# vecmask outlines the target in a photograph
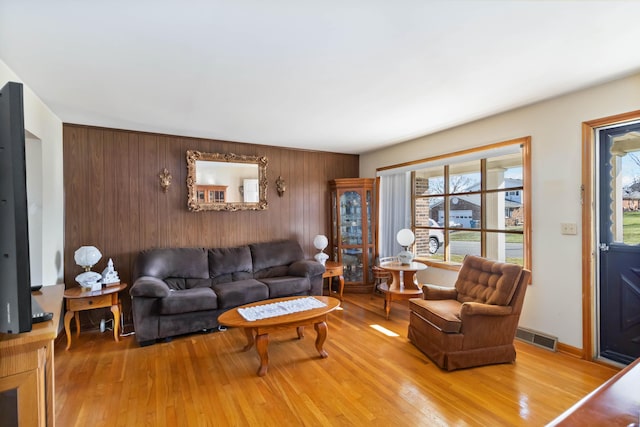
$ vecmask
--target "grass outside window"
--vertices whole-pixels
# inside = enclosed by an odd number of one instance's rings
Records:
[[[624,243],[632,245],[636,244],[640,244],[640,211],[628,211],[623,213],[623,239]]]

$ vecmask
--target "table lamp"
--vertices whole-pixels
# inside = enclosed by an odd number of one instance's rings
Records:
[[[402,264],[406,265],[410,264],[413,260],[414,254],[408,250],[415,240],[415,236],[413,232],[409,229],[404,228],[400,230],[397,234],[396,238],[399,244],[403,247],[403,251],[398,254],[398,259]]]
[[[78,275],[75,279],[82,287],[89,288],[97,288],[101,283],[102,275],[96,272],[91,272],[91,267],[97,263],[101,259],[102,255],[100,251],[95,246],[83,246],[75,251],[74,258],[76,264],[84,268],[84,272]]]
[[[316,235],[313,241],[314,247],[320,251],[314,257],[320,264],[325,265],[326,260],[330,257],[322,251],[328,246],[328,240],[326,236],[322,235]]]

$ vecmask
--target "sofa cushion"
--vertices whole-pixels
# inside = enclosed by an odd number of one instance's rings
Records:
[[[202,279],[209,278],[209,273],[207,251],[203,248],[158,248],[141,251],[136,259],[133,277],[147,276],[151,276],[163,279],[171,277]]]
[[[159,312],[164,315],[185,313],[197,311],[210,310],[218,309],[217,297],[211,288],[202,288],[196,288],[181,290],[172,290],[167,297],[159,299]]]
[[[259,279],[269,287],[269,298],[275,298],[287,296],[304,295],[309,295],[310,291],[310,281],[308,277],[286,276],[282,277]]]
[[[241,305],[270,298],[269,297],[269,289],[265,284],[253,279],[244,280],[225,283],[212,284],[212,288],[218,296],[218,302],[219,308],[224,309],[232,308]]]
[[[478,302],[487,304],[504,305],[509,304],[519,281],[519,277],[522,272],[522,267],[518,265],[498,262],[475,256],[467,255],[456,280],[455,287],[458,292],[457,300],[461,302]]]
[[[283,265],[281,266],[275,266],[266,268],[255,272],[254,274],[254,278],[259,279],[269,278],[280,277],[284,276],[288,274],[288,265]]]
[[[426,320],[440,330],[446,333],[459,333],[461,329],[462,323],[459,315],[462,304],[455,300],[425,300],[417,298],[411,298],[409,304],[410,310]]]
[[[170,289],[177,290],[181,290],[202,287],[207,287],[207,288],[211,286],[211,279],[194,279],[175,277],[169,277],[164,279]]]
[[[253,244],[249,245],[253,261],[253,270],[254,278],[259,279],[273,277],[277,277],[287,275],[288,266],[296,261],[304,259],[304,254],[298,242],[294,240],[284,240],[279,241]]]
[[[221,248],[208,249],[209,269],[209,274],[214,284],[219,283],[225,283],[233,281],[244,280],[252,278],[253,266],[251,252],[248,246],[239,246],[241,247]]]

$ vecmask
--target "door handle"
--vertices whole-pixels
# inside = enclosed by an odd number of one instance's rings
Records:
[[[600,243],[599,246],[600,251],[603,252],[608,252],[609,250],[609,246],[605,243]]]

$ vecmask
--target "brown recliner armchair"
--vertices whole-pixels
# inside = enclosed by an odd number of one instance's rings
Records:
[[[423,286],[423,298],[410,299],[410,321],[408,329],[408,339],[419,349],[433,360],[440,368],[450,370],[492,364],[514,362],[516,355],[515,348],[513,344],[524,297],[531,272],[518,265],[494,261],[475,256],[466,255],[459,273],[454,288],[427,285]]]

